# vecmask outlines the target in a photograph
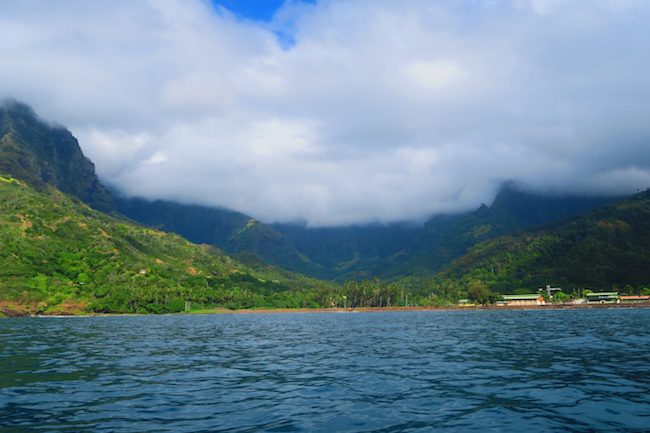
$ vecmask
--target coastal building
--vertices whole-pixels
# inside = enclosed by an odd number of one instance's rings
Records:
[[[503,302],[498,305],[514,306],[537,305],[544,305],[545,301],[543,296],[539,294],[519,294],[515,295],[502,295]]]
[[[619,297],[621,303],[639,304],[646,303],[650,303],[650,296],[649,296],[628,295],[630,296],[620,296],[620,299]]]
[[[597,304],[616,303],[620,303],[619,295],[618,292],[595,292],[591,293],[584,294],[588,304]]]

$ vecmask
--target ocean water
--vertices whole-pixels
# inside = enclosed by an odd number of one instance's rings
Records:
[[[341,314],[329,313],[243,315],[0,319],[0,432],[393,432],[470,431],[527,432],[650,431],[650,309],[612,309],[608,310],[414,312]]]

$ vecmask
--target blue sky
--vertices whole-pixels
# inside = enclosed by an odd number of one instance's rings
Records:
[[[275,14],[287,1],[287,0],[211,0],[213,5],[217,8],[223,7],[234,13],[237,18],[246,21],[250,21],[258,23],[264,26],[272,22]],[[283,48],[287,49],[293,46],[295,42],[291,29],[286,27],[286,22],[279,26],[276,22],[271,30],[275,35],[278,42]],[[293,3],[316,3],[316,0],[288,0]]]
[[[285,0],[213,0],[213,4],[223,6],[242,18],[260,21],[270,21],[277,10],[281,7]]]

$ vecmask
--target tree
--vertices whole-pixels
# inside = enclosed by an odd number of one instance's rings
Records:
[[[560,302],[564,302],[568,297],[569,296],[562,292],[558,292],[553,295],[553,301]]]
[[[498,297],[495,293],[491,291],[483,281],[476,280],[469,283],[467,293],[468,299],[476,303],[484,305],[494,303]]]

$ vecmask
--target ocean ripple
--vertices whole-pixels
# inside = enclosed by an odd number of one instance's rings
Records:
[[[0,321],[0,432],[372,432],[493,431],[531,432],[650,431],[650,352],[650,309],[614,309],[581,311],[489,311],[334,314],[321,313],[287,314],[4,319]]]

